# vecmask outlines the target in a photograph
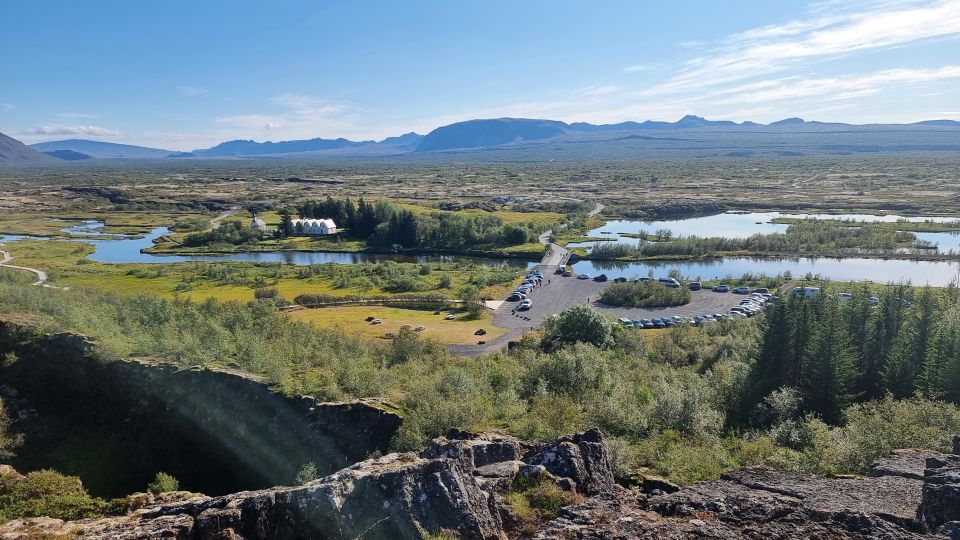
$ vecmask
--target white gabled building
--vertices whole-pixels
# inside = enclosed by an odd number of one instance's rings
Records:
[[[258,217],[254,214],[250,224],[250,228],[261,231],[265,231],[267,227],[265,221]]]
[[[302,226],[302,234],[309,235],[328,235],[337,233],[337,227],[335,223],[332,219],[306,219],[292,219],[294,230],[300,232]]]

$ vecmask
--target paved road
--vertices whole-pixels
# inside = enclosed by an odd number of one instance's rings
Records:
[[[549,241],[553,231],[547,231],[539,236],[539,242],[545,246],[549,246],[549,250],[541,261],[541,267],[554,267],[566,264],[570,256],[570,251],[564,247]],[[596,203],[595,207],[592,211],[588,213],[588,217],[594,216],[600,213],[603,209],[604,205],[600,203]]]

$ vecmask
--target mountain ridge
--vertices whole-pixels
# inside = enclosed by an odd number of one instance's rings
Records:
[[[834,122],[811,121],[792,117],[764,124],[748,121],[711,120],[695,115],[686,115],[675,122],[651,120],[601,124],[529,118],[504,118],[472,119],[441,126],[424,135],[411,132],[377,141],[372,140],[356,141],[344,138],[319,138],[260,142],[241,139],[226,141],[212,147],[182,152],[80,139],[44,142],[30,145],[33,149],[49,152],[67,150],[101,158],[236,158],[264,156],[297,157],[322,157],[383,156],[413,153],[430,153],[502,148],[507,149],[530,143],[602,142],[659,140],[636,132],[663,131],[682,131],[688,133],[732,132],[759,136],[763,133],[838,133],[842,128],[866,134],[903,129],[929,129],[953,133],[953,128],[960,128],[960,122],[947,119],[935,119],[906,124],[850,124]]]

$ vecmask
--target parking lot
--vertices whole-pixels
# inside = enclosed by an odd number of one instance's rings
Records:
[[[596,309],[618,318],[625,317],[631,320],[680,316],[712,315],[719,313],[725,314],[744,299],[745,295],[726,293],[716,293],[709,289],[691,291],[692,301],[683,306],[654,308],[635,308],[606,306],[598,301],[601,292],[610,282],[596,282],[591,279],[581,280],[575,276],[565,277],[553,273],[558,266],[543,266],[539,268],[543,275],[543,285],[532,290],[528,297],[534,305],[528,310],[517,310],[518,302],[503,302],[495,311],[492,321],[495,326],[509,330],[504,336],[481,345],[450,347],[455,354],[474,355],[498,349],[506,345],[507,341],[519,338],[523,332],[540,328],[546,317],[558,313],[575,304],[587,304]]]
[[[530,330],[539,327],[547,316],[558,313],[575,304],[588,304],[615,317],[624,317],[632,319],[657,318],[672,316],[693,316],[705,314],[727,313],[730,308],[739,304],[745,296],[731,293],[716,293],[710,290],[692,291],[692,301],[684,306],[653,308],[634,308],[605,306],[598,301],[601,292],[610,282],[596,282],[592,280],[581,280],[574,277],[563,277],[552,273],[556,266],[541,268],[544,276],[543,285],[534,289],[529,296],[533,303],[532,309],[522,311],[516,310],[518,302],[504,302],[496,311],[493,318],[493,323],[502,328]]]

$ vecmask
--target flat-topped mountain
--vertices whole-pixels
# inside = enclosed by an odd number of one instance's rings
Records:
[[[42,152],[50,152],[67,150],[84,154],[97,158],[161,158],[173,153],[173,151],[125,144],[79,139],[70,139],[66,140],[43,142],[30,145],[33,149]]]

